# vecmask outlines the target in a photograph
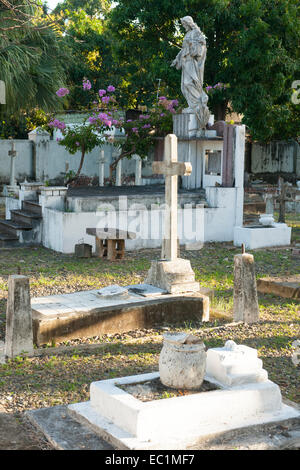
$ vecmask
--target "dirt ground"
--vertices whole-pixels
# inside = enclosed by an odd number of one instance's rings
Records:
[[[44,439],[43,435],[39,433],[30,425],[28,421],[23,419],[20,415],[5,412],[4,408],[0,406],[0,451],[5,450],[11,450],[15,451],[20,450],[50,450],[54,448]]]

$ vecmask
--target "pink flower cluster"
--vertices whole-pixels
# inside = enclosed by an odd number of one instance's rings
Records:
[[[206,91],[208,92],[218,90],[216,89],[223,90],[221,89],[226,89],[227,87],[226,85],[220,82],[219,82],[213,86],[210,86],[210,85],[206,87]]]
[[[102,125],[103,124],[108,127],[110,127],[113,125],[117,126],[121,123],[118,120],[114,119],[112,119],[111,113],[99,113],[98,115],[94,115],[88,118],[89,122],[92,124],[98,124]]]
[[[62,97],[67,96],[65,95],[69,94],[69,90],[66,88],[61,88],[56,92],[57,96]]]
[[[99,95],[101,99],[102,103],[107,104],[108,104],[111,99],[111,97],[109,96],[105,96],[107,92],[112,93],[115,91],[115,87],[113,85],[109,85],[107,88],[107,90],[103,89],[100,89],[98,92]]]
[[[59,119],[55,119],[52,121],[48,123],[49,127],[58,128],[56,129],[64,130],[66,128],[66,124],[65,123],[58,120]]]
[[[86,90],[90,90],[92,86],[90,81],[88,79],[84,79],[83,82],[83,89]]]

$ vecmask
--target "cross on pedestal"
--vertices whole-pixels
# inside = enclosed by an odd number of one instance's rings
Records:
[[[281,177],[280,176],[278,183],[279,188],[280,192],[278,197],[276,198],[279,203],[279,213],[278,222],[281,223],[285,223],[285,203],[290,200],[287,198],[286,197],[286,183],[285,183],[283,178]]]
[[[154,162],[152,166],[153,173],[165,175],[165,202],[167,206],[165,213],[165,221],[164,244],[162,255],[166,259],[172,261],[177,259],[177,231],[178,189],[178,176],[190,175],[192,171],[191,163],[187,162],[178,162],[177,149],[177,137],[173,134],[168,134],[165,139],[164,162]]]
[[[153,173],[165,175],[165,200],[167,207],[165,213],[165,229],[162,253],[162,259],[157,261],[152,261],[146,280],[146,283],[160,288],[169,293],[174,294],[189,292],[199,292],[199,282],[195,282],[195,274],[188,259],[182,259],[177,257],[177,242],[178,238],[177,231],[177,201],[178,179],[178,175],[190,175],[192,171],[192,165],[188,162],[177,162],[177,137],[171,134],[165,137],[165,156],[163,162],[154,162],[152,166]],[[209,315],[208,310],[203,309],[203,314],[207,319]]]

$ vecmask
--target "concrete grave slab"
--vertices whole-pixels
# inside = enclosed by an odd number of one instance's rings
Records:
[[[99,419],[97,424],[102,423],[103,426],[100,437],[99,431],[95,432],[95,428],[89,423],[77,420],[69,413],[67,405],[53,407],[27,411],[25,415],[28,420],[45,435],[49,442],[58,450],[109,450],[117,449],[115,445],[115,439],[111,434],[112,424],[106,428],[104,422]],[[300,418],[290,418],[283,421],[276,421],[261,425],[248,426],[230,431],[226,431],[208,436],[207,438],[200,438],[191,446],[186,447],[190,450],[268,450],[300,449]],[[175,444],[173,441],[173,446],[169,445],[169,449],[175,449]],[[296,407],[296,404],[288,402],[287,405]],[[183,450],[183,445],[180,445],[179,450]],[[116,435],[118,430],[115,428]]]
[[[257,290],[262,293],[277,295],[281,297],[295,299],[300,299],[300,275],[293,276],[282,278],[263,278],[257,280]]]
[[[209,321],[209,298],[201,293],[165,294],[163,290],[146,284],[138,284],[124,287],[128,294],[122,295],[99,295],[100,289],[66,294],[44,297],[31,298],[34,343],[38,345],[45,344],[53,340],[62,341],[69,339],[93,337],[98,335],[120,333],[141,328],[150,328],[155,325],[159,325],[189,321]]]
[[[195,444],[199,439],[241,428],[294,418],[299,418],[300,414],[297,409],[281,403],[280,387],[269,381],[253,384],[245,384],[202,393],[146,402],[142,402],[118,387],[118,385],[151,381],[158,377],[159,373],[152,373],[97,382],[91,384],[91,401],[69,405],[68,409],[70,413],[76,420],[89,426],[100,436],[106,439],[117,449],[139,450],[144,449],[185,449]]]

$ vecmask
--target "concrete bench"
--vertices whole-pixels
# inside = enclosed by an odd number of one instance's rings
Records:
[[[87,228],[86,231],[87,234],[96,237],[96,252],[97,256],[102,258],[106,258],[111,261],[118,259],[123,259],[125,254],[125,239],[135,239],[137,235],[133,232],[130,232],[118,229],[108,228]]]

